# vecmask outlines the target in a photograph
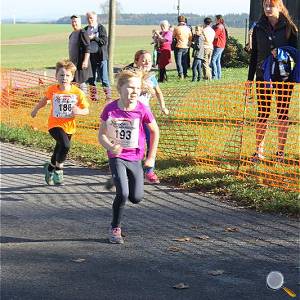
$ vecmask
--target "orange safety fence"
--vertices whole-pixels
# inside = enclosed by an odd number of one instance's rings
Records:
[[[299,144],[300,140],[299,121],[299,114],[300,84],[288,83],[253,82],[250,86],[243,82],[221,83],[212,81],[200,85],[181,82],[176,86],[161,85],[167,107],[170,111],[170,116],[161,115],[156,99],[152,101],[151,106],[160,128],[160,140],[158,158],[166,160],[183,160],[188,163],[209,166],[214,169],[221,169],[240,177],[249,177],[256,178],[260,183],[293,191],[300,191],[299,184]],[[54,78],[27,72],[7,70],[1,70],[1,122],[17,126],[29,125],[39,130],[47,131],[47,117],[49,113],[49,108],[40,111],[37,118],[31,119],[30,113],[35,103],[39,101],[47,86],[56,82]],[[78,128],[74,138],[85,143],[98,145],[97,136],[99,124],[99,115],[105,103],[105,94],[99,90],[100,100],[91,102],[90,115],[86,117],[79,117],[77,123]],[[113,88],[113,97],[117,98],[117,92]]]

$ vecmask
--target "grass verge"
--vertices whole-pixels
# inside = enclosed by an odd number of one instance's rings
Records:
[[[225,201],[233,205],[251,208],[263,212],[268,212],[298,216],[300,215],[300,207],[299,198],[297,193],[285,191],[280,189],[262,186],[250,179],[242,180],[223,171],[218,171],[214,170],[210,167],[191,165],[184,161],[168,160],[157,160],[157,173],[162,181],[177,187],[199,191],[212,195],[216,195],[219,201]],[[27,126],[21,128],[11,127],[1,122],[0,127],[0,141],[19,144],[49,152],[53,151],[54,142],[50,135],[46,133],[34,130],[31,127]],[[88,145],[73,140],[71,149],[68,158],[76,160],[89,167],[107,168],[107,157],[105,151],[99,146]]]

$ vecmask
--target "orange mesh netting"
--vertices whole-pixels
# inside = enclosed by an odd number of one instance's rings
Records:
[[[245,94],[245,83],[226,83],[210,82],[199,85],[187,85],[181,83],[175,87],[168,87],[161,85],[167,107],[170,111],[170,116],[163,116],[160,112],[156,100],[152,100],[152,109],[159,125],[161,133],[158,156],[162,159],[173,159],[184,160],[191,163],[208,165],[215,169],[220,168],[242,177],[253,177],[265,185],[274,186],[293,191],[299,191],[299,99],[300,85],[291,83],[280,83],[254,82]],[[2,70],[1,91],[1,122],[8,123],[14,126],[21,126],[28,125],[47,132],[47,122],[49,107],[40,111],[37,118],[31,119],[30,113],[34,105],[43,96],[46,86],[55,82],[54,78],[27,72]],[[74,138],[85,143],[98,144],[97,137],[99,122],[99,115],[105,103],[105,94],[99,90],[100,99],[96,102],[91,102],[90,115],[86,117],[78,117],[77,122],[77,131]],[[117,92],[113,89],[113,98],[117,98]]]

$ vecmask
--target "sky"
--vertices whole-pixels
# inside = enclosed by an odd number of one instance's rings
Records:
[[[1,0],[1,19],[11,18],[15,15],[16,19],[37,20],[55,20],[60,17],[67,16],[74,14],[84,14],[88,11],[95,11],[101,14],[100,5],[106,2],[105,0]],[[201,15],[235,13],[249,12],[250,4],[250,0],[179,0],[118,0],[120,1],[123,13],[177,13],[177,5],[180,1],[180,11],[182,14],[193,13]]]

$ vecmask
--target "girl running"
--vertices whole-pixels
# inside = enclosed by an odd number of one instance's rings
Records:
[[[120,98],[106,105],[100,117],[101,121],[99,132],[99,143],[107,150],[110,168],[116,189],[116,195],[113,204],[113,214],[109,236],[110,243],[120,244],[124,243],[121,233],[121,220],[126,201],[129,199],[132,203],[137,204],[142,200],[144,191],[144,185],[142,161],[144,157],[145,145],[145,125],[149,130],[151,135],[147,157],[144,164],[148,168],[153,167],[155,160],[159,138],[159,130],[156,122],[150,110],[142,103],[138,101],[141,90],[143,73],[137,70],[124,70],[120,72],[117,83],[117,88]]]

